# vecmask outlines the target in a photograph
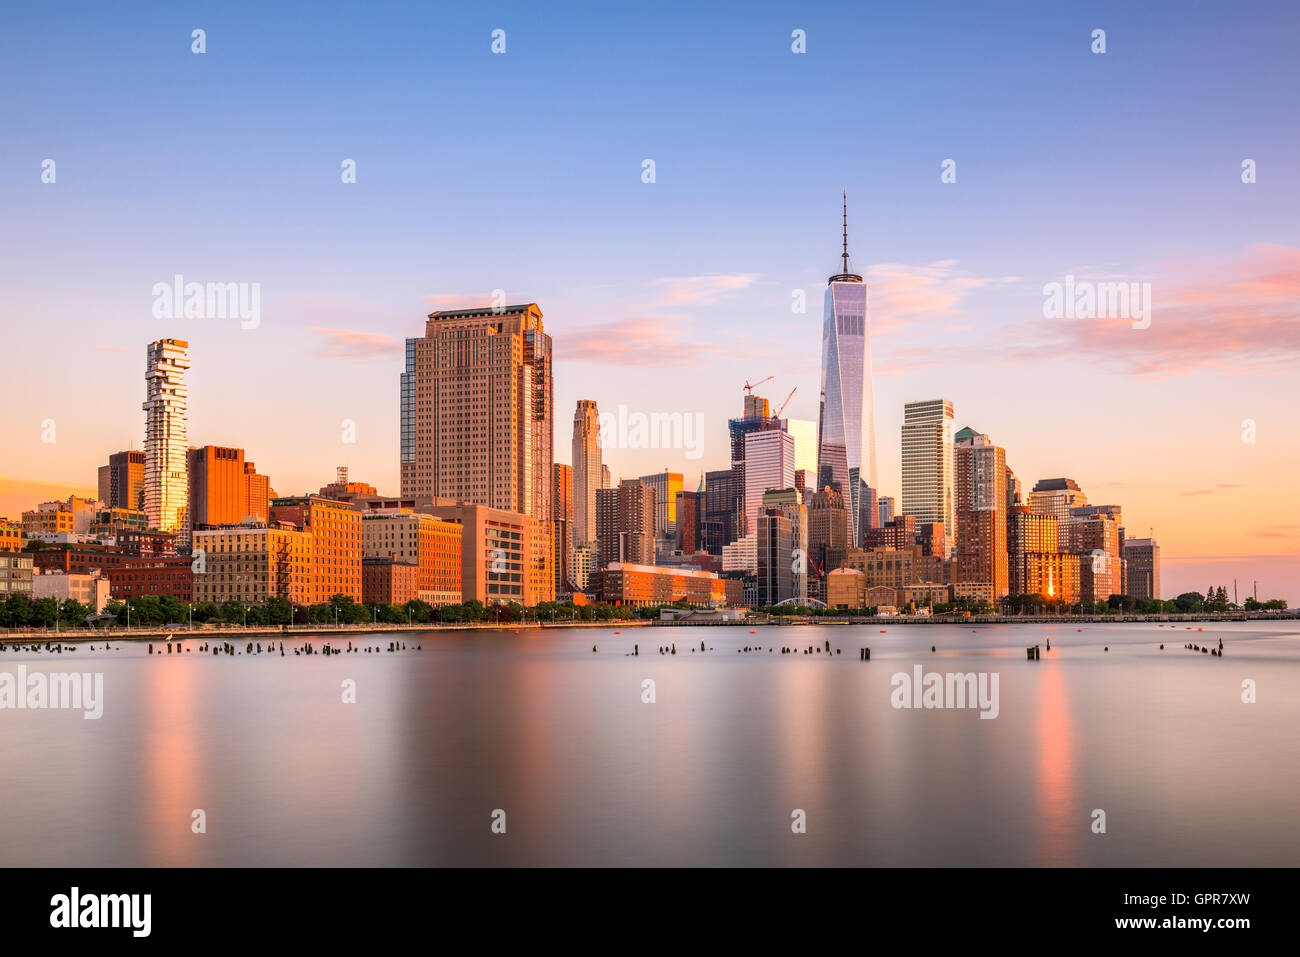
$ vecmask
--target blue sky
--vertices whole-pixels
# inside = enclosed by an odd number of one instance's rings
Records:
[[[5,343],[13,356],[4,477],[87,485],[109,452],[141,441],[144,343],[164,335],[192,341],[191,442],[241,445],[283,492],[319,487],[340,463],[383,488],[396,488],[398,344],[437,306],[486,300],[494,289],[541,305],[557,347],[556,458],[566,460],[574,401],[704,413],[711,438],[702,462],[642,449],[610,454],[616,474],[723,466],[726,417],[737,413],[744,380],[776,375],[763,391],[777,401],[798,387],[786,414],[815,419],[821,290],[838,263],[840,190],[848,189],[852,262],[871,282],[881,491],[898,494],[897,436],[903,401],[948,395],[960,420],[994,436],[1023,480],[1069,473],[1097,500],[1120,498],[1133,528],[1154,527],[1171,555],[1300,554],[1300,514],[1254,504],[1282,496],[1295,459],[1296,340],[1288,337],[1300,213],[1295,4],[1268,4],[574,4],[79,4],[9,6],[0,16],[0,231]],[[1041,285],[1070,274],[1150,280],[1165,309],[1146,336],[1044,328]],[[260,282],[264,315],[257,331],[214,320],[157,321],[150,314],[150,286],[179,272],[192,280]],[[1242,510],[1243,520],[1213,535],[1203,527],[1206,509]],[[358,444],[339,446],[339,421],[357,421]],[[1231,304],[1264,285],[1272,292],[1244,312]],[[1245,417],[1261,423],[1257,445],[1239,441]],[[58,421],[59,442],[40,443],[38,425]],[[1258,183],[1241,183],[1242,158],[1258,162]],[[809,312],[791,313],[792,290],[807,289]],[[40,183],[43,159],[57,161],[57,183]],[[357,161],[357,183],[340,183],[343,159]],[[956,160],[957,183],[940,183],[940,163]],[[207,53],[191,53],[192,29],[206,30]],[[807,53],[791,53],[792,30],[806,30]],[[1106,53],[1090,52],[1094,28],[1106,30]],[[506,54],[490,52],[495,28],[506,30]],[[640,181],[645,158],[656,161],[656,183]]]

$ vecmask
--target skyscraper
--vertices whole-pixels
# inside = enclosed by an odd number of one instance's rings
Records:
[[[684,479],[682,473],[664,471],[641,476],[639,480],[653,489],[655,497],[655,517],[654,530],[656,537],[674,536],[676,528],[676,512],[677,494],[682,491]]]
[[[540,308],[532,304],[434,312],[427,317],[424,337],[407,339],[406,370],[402,377],[401,495],[443,497],[527,515],[539,523],[551,522],[553,407],[550,337],[545,333]]]
[[[915,516],[918,524],[941,522],[948,533],[947,558],[952,556],[952,533],[957,528],[955,508],[954,476],[954,404],[945,398],[905,403],[902,429],[902,475],[901,514]]]
[[[573,421],[572,451],[573,469],[573,505],[574,541],[576,546],[590,544],[596,540],[596,491],[605,486],[602,482],[602,450],[599,426],[599,415],[595,400],[578,400]]]
[[[1160,569],[1160,548],[1155,539],[1151,537],[1142,539],[1128,539],[1124,542],[1123,555],[1127,563],[1127,592],[1136,598],[1157,599],[1161,598]]]
[[[867,296],[867,287],[861,275],[850,273],[847,246],[847,204],[845,196],[842,271],[830,277],[825,295],[821,367],[821,401],[818,425],[818,455],[817,488],[835,485],[846,494],[852,545],[860,545],[863,486],[878,488]]]
[[[98,498],[107,508],[142,509],[145,460],[144,451],[123,451],[110,455],[108,464],[98,469]]]
[[[754,534],[757,529],[757,519],[761,509],[763,494],[768,491],[792,488],[794,484],[794,437],[782,430],[751,431],[744,437],[744,460],[745,470],[744,499],[745,519],[744,534]]]
[[[1026,503],[1032,512],[1055,515],[1058,520],[1058,547],[1062,552],[1069,548],[1069,524],[1071,516],[1071,508],[1088,504],[1086,496],[1074,480],[1067,478],[1040,479],[1029,494]]]
[[[615,488],[598,490],[596,521],[599,570],[603,570],[612,562],[628,562],[652,566],[655,562],[654,519],[655,514],[653,489],[639,480],[624,480]]]
[[[146,373],[147,397],[141,408],[146,412],[146,433],[144,447],[144,507],[150,527],[167,533],[185,529],[188,490],[187,447],[187,390],[183,374],[190,366],[187,341],[172,339],[161,339],[148,344]]]
[[[957,528],[957,579],[954,590],[957,595],[995,603],[1009,593],[1009,562],[1007,546],[1007,510],[1005,450],[993,444],[988,436],[964,429],[956,435],[955,458]]]

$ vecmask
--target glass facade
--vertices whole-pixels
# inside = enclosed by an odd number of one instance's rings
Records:
[[[834,485],[849,496],[850,533],[853,545],[860,546],[863,540],[862,517],[864,487],[878,488],[866,283],[858,277],[846,274],[832,278],[825,294],[821,373],[821,403],[818,426],[817,488]]]

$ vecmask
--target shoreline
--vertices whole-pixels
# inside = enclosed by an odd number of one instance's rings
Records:
[[[336,635],[454,631],[512,631],[585,628],[614,629],[650,627],[738,627],[809,626],[1022,625],[1040,627],[1045,624],[1069,625],[1155,623],[1174,627],[1251,621],[1280,622],[1300,619],[1300,612],[1275,615],[1232,613],[1217,615],[1113,616],[976,616],[968,617],[849,616],[730,621],[637,619],[594,622],[428,623],[405,625],[380,623],[348,625],[237,626],[160,627],[134,628],[115,627],[99,630],[54,631],[38,629],[0,633],[0,644],[27,644],[59,641],[73,643],[102,640],[137,641],[165,640],[169,635],[175,640],[210,638],[306,638]]]

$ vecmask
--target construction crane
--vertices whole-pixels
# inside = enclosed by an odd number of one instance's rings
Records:
[[[784,409],[791,399],[797,390],[797,385],[789,394],[774,413],[773,417],[779,418]]]
[[[752,394],[753,389],[762,384],[773,379],[775,377],[770,375],[765,378],[753,383],[746,381],[744,388],[748,394]]]

